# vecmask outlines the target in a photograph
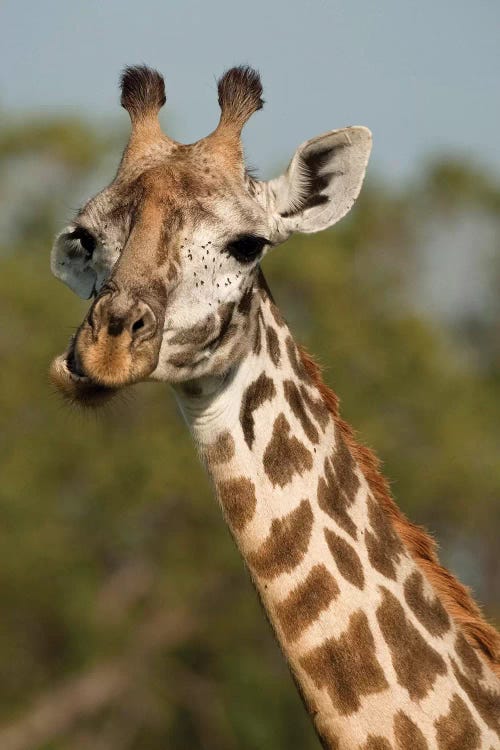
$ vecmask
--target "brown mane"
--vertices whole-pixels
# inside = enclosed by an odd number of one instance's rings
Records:
[[[436,550],[436,543],[423,528],[409,521],[394,501],[387,481],[380,472],[380,461],[371,450],[359,444],[356,440],[352,428],[339,416],[339,400],[335,393],[323,382],[319,366],[304,349],[300,349],[302,361],[309,375],[320,392],[353,456],[359,465],[375,498],[385,510],[399,536],[440,597],[446,609],[463,632],[470,644],[479,651],[496,674],[500,677],[500,633],[492,626],[485,621],[480,609],[465,586],[458,581],[449,571],[440,564]]]

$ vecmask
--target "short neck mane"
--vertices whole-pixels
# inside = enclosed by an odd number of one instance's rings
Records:
[[[447,611],[461,628],[470,644],[480,652],[496,673],[500,676],[500,635],[496,629],[486,622],[479,607],[472,597],[469,590],[439,563],[436,541],[421,527],[410,521],[401,510],[393,498],[387,481],[380,471],[380,461],[373,451],[357,442],[352,427],[339,415],[339,398],[323,381],[319,367],[312,357],[302,348],[300,348],[301,361],[318,389],[350,451],[365,477],[373,495],[387,514],[395,530],[414,559],[425,574],[439,596]]]
[[[337,396],[324,385],[316,363],[295,344],[263,281],[254,296],[255,325],[252,350],[240,365],[218,386],[211,383],[202,397],[180,392],[181,405],[212,479],[226,519],[246,563],[324,747],[329,748],[394,747],[373,742],[383,740],[402,749],[411,738],[434,736],[440,721],[453,721],[453,711],[465,711],[485,742],[494,745],[494,731],[500,732],[500,696],[495,691],[495,672],[500,675],[500,643],[498,633],[485,622],[467,590],[437,560],[435,544],[422,529],[409,522],[395,504],[374,454],[354,441],[353,431],[339,416]]]

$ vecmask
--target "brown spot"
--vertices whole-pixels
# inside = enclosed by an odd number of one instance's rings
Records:
[[[309,377],[306,369],[300,357],[298,349],[292,338],[289,335],[286,340],[286,345],[288,357],[293,370],[299,379],[305,381],[309,381]]]
[[[455,650],[463,665],[467,671],[473,673],[476,677],[481,678],[483,671],[482,663],[475,650],[468,642],[462,632],[459,632],[455,641]]]
[[[361,746],[360,750],[392,750],[392,746],[389,741],[385,738],[380,736],[369,735],[367,741]]]
[[[305,434],[312,443],[317,444],[319,441],[319,434],[314,424],[313,424],[306,411],[303,400],[297,387],[293,381],[289,380],[285,380],[283,384],[284,393],[293,413],[299,422],[300,422]]]
[[[500,736],[500,692],[489,689],[481,684],[476,677],[470,677],[462,673],[455,661],[451,659],[453,671],[458,682],[468,697],[485,723]]]
[[[293,642],[301,635],[302,631],[315,621],[320,613],[328,608],[329,604],[339,595],[339,587],[331,574],[322,563],[313,567],[305,580],[301,583],[281,602],[277,606],[277,615],[281,626],[287,639]]]
[[[323,749],[324,750],[338,750],[340,749],[338,738],[328,729],[319,726],[317,719],[313,717],[315,722],[316,727],[319,737],[320,743]]]
[[[281,355],[279,340],[278,336],[275,330],[271,326],[267,326],[266,330],[266,334],[267,348],[271,359],[276,368],[279,366]]]
[[[238,312],[245,315],[250,312],[253,296],[253,287],[249,287],[244,293],[241,298],[238,304]]]
[[[253,354],[259,355],[261,351],[262,345],[261,317],[260,311],[257,319],[255,331],[255,336],[253,346]]]
[[[274,301],[273,297],[263,273],[260,267],[258,269],[258,280],[257,282],[260,295],[262,300],[269,303],[269,309],[273,317],[275,322],[278,327],[283,327],[285,323],[279,310]]]
[[[206,461],[211,465],[215,465],[228,462],[233,458],[235,450],[234,440],[228,431],[223,431],[214,442],[209,445],[204,447],[203,451]]]
[[[194,358],[199,351],[199,348],[187,348],[179,352],[175,353],[168,356],[168,362],[174,366],[180,368],[190,366]]]
[[[422,732],[418,727],[403,711],[399,711],[394,718],[394,732],[397,750],[429,750],[428,744]]]
[[[274,423],[272,437],[265,450],[263,458],[263,464],[267,475],[274,486],[278,485],[283,487],[292,481],[294,474],[302,475],[304,471],[311,469],[313,464],[311,453],[295,436],[290,436],[290,426],[284,414],[280,413]]]
[[[272,315],[275,322],[279,327],[282,327],[286,324],[277,306],[274,301],[270,300],[269,309]]]
[[[216,330],[216,320],[214,315],[210,314],[200,322],[190,327],[181,329],[170,339],[169,344],[174,345],[187,345],[194,346],[203,344],[213,336]]]
[[[324,531],[325,538],[331,553],[340,572],[344,578],[357,587],[362,590],[364,587],[364,575],[361,561],[355,549],[346,541],[341,537],[336,534],[329,528],[325,528]]]
[[[379,692],[387,688],[388,684],[375,653],[375,644],[366,615],[359,610],[351,615],[347,629],[338,639],[331,638],[299,659],[300,663],[319,690],[324,688],[328,691],[334,707],[342,715],[347,715],[359,710],[362,696]]]
[[[219,325],[219,331],[218,336],[221,338],[230,326],[233,316],[235,305],[235,303],[224,303],[220,305],[217,310],[218,315],[220,320]]]
[[[444,675],[447,671],[446,665],[441,655],[430,646],[423,638],[419,632],[407,618],[403,608],[395,596],[384,587],[380,587],[382,592],[382,601],[376,612],[377,618],[384,638],[391,652],[392,661],[399,683],[406,689],[413,700],[420,700],[425,697],[433,685],[438,675]]]
[[[411,556],[424,571],[429,581],[440,597],[451,617],[462,629],[467,640],[479,651],[496,675],[500,677],[500,634],[493,626],[486,622],[478,606],[472,598],[469,591],[445,568],[440,564],[437,554],[435,541],[420,527],[410,522],[395,503],[386,480],[380,472],[380,462],[373,452],[356,441],[351,427],[340,418],[338,397],[322,380],[320,368],[305,351],[301,349],[301,359],[309,375],[312,384],[320,393],[335,423],[337,429],[341,432],[362,472],[374,497],[383,509],[401,540]]]
[[[403,551],[403,547],[401,541],[395,532],[390,522],[381,506],[369,495],[367,502],[369,520],[372,528],[373,533],[367,529],[365,536],[365,542],[369,559],[373,567],[387,577],[396,580],[396,575],[395,562],[399,562],[400,555]]]
[[[357,538],[356,526],[347,511],[353,501],[352,495],[346,493],[335,475],[333,468],[333,461],[325,457],[324,466],[324,477],[319,477],[317,490],[318,502],[321,509],[332,518],[346,531],[354,538]]]
[[[309,393],[307,389],[304,385],[300,385],[300,392],[311,414],[322,428],[324,430],[330,422],[331,416],[325,403],[321,397],[317,399],[313,398]]]
[[[449,617],[440,600],[436,597],[429,601],[424,592],[424,579],[422,574],[418,571],[414,571],[405,581],[404,586],[404,591],[406,602],[419,621],[429,632],[432,636],[441,636],[449,630],[451,625]]]
[[[231,527],[238,531],[242,531],[247,524],[254,516],[256,505],[255,486],[248,478],[240,477],[221,482],[217,485],[218,491],[222,506],[226,514]]]
[[[436,737],[439,750],[476,750],[480,745],[480,731],[469,709],[463,700],[456,694],[454,694],[449,705],[449,712],[434,722],[437,730]]]
[[[290,572],[300,563],[307,551],[312,530],[313,520],[313,514],[309,501],[304,499],[294,510],[284,517],[273,519],[269,535],[256,552],[249,553],[248,558],[249,563],[258,576],[268,579],[272,579],[285,572]]]
[[[273,381],[262,372],[261,375],[252,383],[248,386],[244,392],[240,412],[240,420],[245,440],[249,448],[252,448],[255,437],[255,426],[253,413],[267,400],[271,400],[275,395],[276,391]]]
[[[360,485],[358,478],[355,472],[356,465],[353,457],[339,431],[340,430],[336,430],[336,444],[332,462],[336,477],[340,485],[348,500],[349,506],[354,500],[358,489]]]

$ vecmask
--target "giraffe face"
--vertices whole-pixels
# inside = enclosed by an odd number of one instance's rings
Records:
[[[67,262],[76,261],[81,272],[67,279],[78,293],[94,300],[66,356],[65,362],[74,382],[83,390],[87,379],[108,389],[147,378],[176,382],[222,373],[242,356],[249,345],[253,285],[260,260],[270,245],[270,230],[264,209],[250,194],[243,180],[216,175],[217,166],[207,167],[209,157],[184,153],[179,156],[169,156],[162,164],[152,167],[129,182],[122,178],[91,200],[56,240],[54,255],[65,273]]]
[[[258,307],[253,292],[260,261],[270,247],[284,241],[293,231],[313,231],[330,225],[348,211],[361,186],[370,146],[369,132],[361,128],[334,131],[299,148],[285,175],[266,184],[249,178],[243,163],[240,139],[241,127],[250,114],[261,106],[259,76],[249,69],[232,69],[219,81],[219,97],[222,113],[218,128],[208,137],[188,147],[170,140],[160,130],[156,114],[164,99],[163,78],[145,68],[127,69],[122,82],[122,103],[132,118],[132,133],[114,182],[86,204],[71,224],[57,236],[52,254],[52,271],[81,296],[94,299],[67,352],[56,359],[50,369],[54,383],[69,399],[96,406],[122,386],[148,379],[180,382],[224,374],[245,355],[250,345]]]

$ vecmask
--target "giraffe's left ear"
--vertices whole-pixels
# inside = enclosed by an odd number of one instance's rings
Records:
[[[329,132],[306,142],[298,148],[285,174],[267,183],[268,206],[272,213],[270,218],[276,234],[275,241],[284,239],[294,232],[316,232],[333,225],[348,213],[359,194],[363,181],[372,145],[371,131],[364,127],[350,127]]]

